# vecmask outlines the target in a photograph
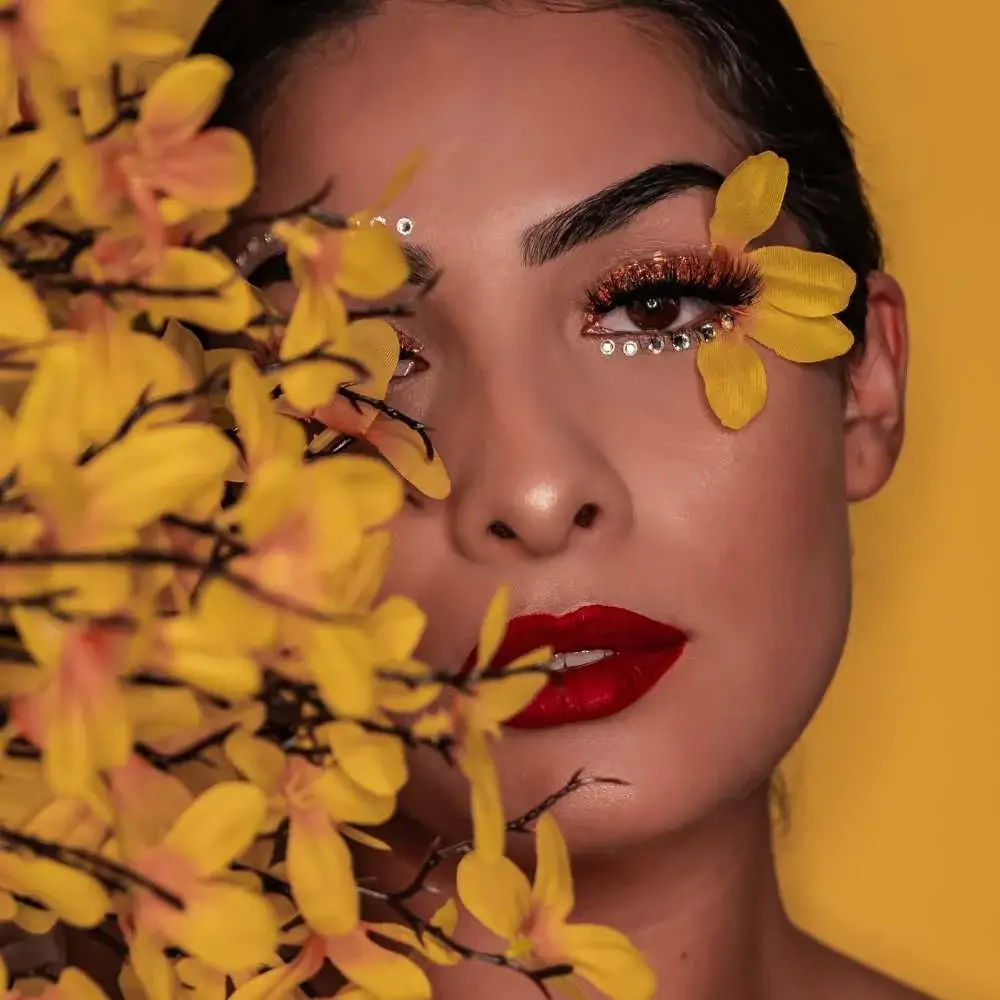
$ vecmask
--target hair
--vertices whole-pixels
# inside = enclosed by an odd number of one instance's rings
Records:
[[[802,227],[811,249],[838,256],[857,272],[858,286],[842,318],[861,344],[867,312],[867,277],[883,265],[883,245],[856,166],[849,135],[834,101],[808,55],[792,19],[779,0],[527,0],[541,8],[571,12],[614,9],[677,29],[696,57],[715,101],[753,153],[771,149],[790,162],[790,178],[785,207]],[[307,44],[346,29],[379,10],[381,0],[220,0],[195,43],[193,53],[217,54],[232,66],[234,77],[215,122],[237,127],[259,140],[262,119],[297,53]],[[504,7],[507,0],[434,0],[476,6]]]

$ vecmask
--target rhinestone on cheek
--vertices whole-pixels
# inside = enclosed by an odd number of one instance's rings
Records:
[[[405,217],[398,219],[396,225],[396,229],[399,235],[406,237],[412,233],[414,228],[414,224],[412,219]]]
[[[601,353],[606,356],[614,355],[616,348],[615,341],[608,339],[601,341],[600,347]]]
[[[633,357],[637,355],[639,351],[639,345],[637,341],[633,340],[628,340],[623,345],[622,352],[629,357]]]
[[[655,335],[650,337],[646,345],[649,352],[653,354],[659,354],[664,350],[665,344],[662,337]]]
[[[698,336],[702,342],[709,342],[715,339],[718,331],[713,323],[707,323],[698,328]]]
[[[692,339],[690,335],[686,333],[678,333],[671,336],[671,345],[674,351],[686,351],[691,347]]]
[[[729,313],[724,313],[719,320],[720,325],[725,332],[731,332],[735,329],[736,323],[736,317]]]

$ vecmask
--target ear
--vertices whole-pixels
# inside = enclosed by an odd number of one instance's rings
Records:
[[[904,434],[904,406],[909,347],[905,295],[898,282],[886,273],[876,272],[868,277],[868,303],[864,346],[848,363],[845,420],[845,481],[848,501],[860,501],[875,495],[890,478],[902,449]]]

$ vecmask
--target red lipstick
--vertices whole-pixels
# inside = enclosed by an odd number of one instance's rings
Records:
[[[551,646],[556,654],[606,650],[612,654],[585,666],[570,667],[551,674],[546,685],[531,704],[505,724],[512,728],[542,729],[602,719],[622,712],[645,696],[679,659],[689,638],[678,629],[624,609],[599,605],[589,605],[564,615],[529,615],[512,619],[493,664],[500,667],[541,646]]]

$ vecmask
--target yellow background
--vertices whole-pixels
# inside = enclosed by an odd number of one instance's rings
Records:
[[[996,193],[999,8],[979,0],[926,4],[900,0],[788,0],[812,53],[844,109],[888,244],[890,268],[906,286],[910,304],[912,353],[907,446],[899,471],[884,495],[855,511],[857,602],[852,638],[841,674],[791,766],[792,828],[779,849],[790,905],[807,927],[838,946],[948,1000],[998,1000],[1000,991],[1000,590],[995,573],[1000,561],[998,409],[990,400],[1000,395],[1000,328],[992,302],[997,283],[993,250],[1000,223]]]
[[[826,703],[788,767],[792,825],[778,845],[786,895],[796,917],[821,938],[946,1000],[1000,999],[1000,590],[993,573],[1000,564],[999,421],[990,423],[1000,386],[1000,309],[994,247],[1000,232],[997,121],[1000,9],[985,0],[922,4],[904,0],[788,0],[813,55],[845,111],[887,240],[891,267],[908,289],[913,339],[908,441],[904,459],[889,490],[856,512],[857,611],[846,663]],[[177,16],[193,24],[208,0],[178,0]]]

